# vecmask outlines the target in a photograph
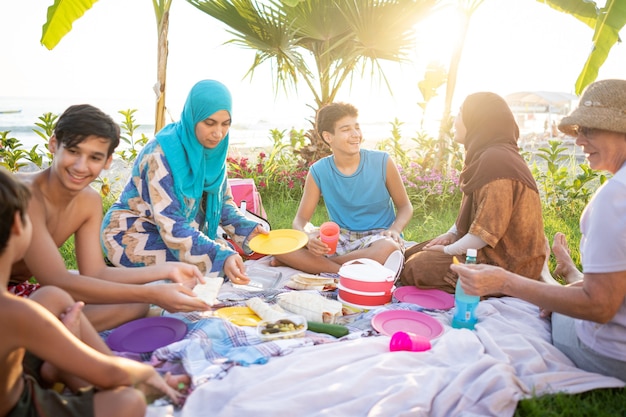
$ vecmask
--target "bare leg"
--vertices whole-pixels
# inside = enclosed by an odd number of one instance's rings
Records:
[[[551,252],[549,242],[546,236],[545,240],[546,252],[546,258],[542,268],[541,276],[541,280],[549,284],[562,285],[558,281],[554,279],[549,269],[549,260]]]
[[[106,354],[111,354],[111,352],[95,330],[93,328],[82,312],[84,306],[84,302],[75,302],[69,294],[59,288],[46,286],[36,291],[30,298],[43,306],[60,319],[68,329],[71,332],[79,339],[96,350]],[[47,362],[44,362],[40,371],[42,378],[52,384],[58,382],[62,382],[73,391],[81,387],[89,385],[86,381],[71,375],[60,372],[57,368]]]
[[[133,304],[87,305],[84,311],[86,316],[97,331],[102,331],[115,328],[125,323],[139,318],[143,318],[147,316],[149,311],[149,304],[144,304],[137,303]]]
[[[381,239],[376,241],[371,245],[366,248],[354,251],[347,254],[330,258],[314,255],[305,248],[289,253],[281,255],[276,255],[269,265],[276,266],[285,265],[310,274],[329,273],[337,273],[343,264],[351,260],[362,258],[372,259],[382,264],[386,261],[390,254],[396,250],[400,249],[399,244],[390,239]]]
[[[66,385],[71,391],[75,392],[80,388],[91,385],[88,382],[71,374],[59,371],[58,369],[48,362],[43,362],[40,373],[43,379],[53,383],[59,381]],[[81,336],[82,329],[81,322],[84,317],[82,314],[82,310],[84,306],[84,302],[76,302],[60,315],[60,319],[69,331],[75,335],[78,339],[83,340]]]
[[[270,266],[286,266],[297,269],[304,272],[312,274],[329,273],[337,273],[342,265],[335,262],[334,258],[330,258],[323,256],[319,256],[312,254],[308,249],[304,248],[293,252],[275,256],[270,262]]]
[[[583,278],[583,274],[578,270],[571,257],[569,248],[564,233],[557,232],[554,237],[552,248],[552,251],[556,259],[557,265],[554,271],[554,274],[563,278],[568,283],[572,283],[580,280]]]
[[[146,401],[144,395],[139,390],[129,387],[121,387],[116,389],[97,392],[94,397],[94,413],[95,417],[125,416],[130,417],[143,417],[146,412]]]

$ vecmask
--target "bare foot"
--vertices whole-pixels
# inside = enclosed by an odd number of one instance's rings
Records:
[[[80,332],[81,317],[81,313],[85,305],[83,301],[79,301],[74,303],[70,308],[69,306],[63,314],[62,312],[59,318],[65,326],[71,332],[78,338],[82,340]]]
[[[285,264],[280,261],[275,257],[275,256],[271,258],[269,262],[270,266],[275,267],[285,266]]]
[[[552,251],[556,259],[557,266],[554,271],[554,274],[564,279],[568,284],[582,279],[581,273],[577,268],[570,255],[570,252],[565,235],[563,233],[557,232],[554,237],[552,248]]]

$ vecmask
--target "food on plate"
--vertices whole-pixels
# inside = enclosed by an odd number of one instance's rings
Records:
[[[267,303],[258,297],[254,297],[246,300],[246,305],[258,315],[262,320],[270,322],[276,322],[288,316],[289,314],[283,310],[280,306],[276,305],[271,305]]]
[[[205,284],[198,284],[193,288],[193,292],[201,299],[209,305],[215,304],[217,296],[221,287],[223,283],[223,278],[221,277],[212,278],[206,277],[205,280]]]
[[[297,324],[292,321],[288,319],[281,319],[277,321],[265,323],[261,331],[262,334],[272,334],[282,332],[291,332],[302,328],[305,326],[302,324]]]
[[[304,316],[307,320],[325,323],[334,323],[337,317],[342,316],[342,303],[324,297],[318,294],[294,291],[278,295],[278,304],[284,309],[290,312]]]
[[[257,326],[257,334],[263,341],[270,341],[280,339],[288,339],[305,336],[304,335],[307,329],[307,321],[303,316],[293,315],[287,318],[283,318],[275,321],[262,321]]]
[[[298,273],[290,277],[289,281],[284,285],[289,288],[297,290],[306,290],[329,291],[335,290],[337,287],[337,283],[336,279],[303,273]]]

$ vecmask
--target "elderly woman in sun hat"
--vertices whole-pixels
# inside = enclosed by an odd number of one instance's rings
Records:
[[[463,289],[471,295],[483,295],[497,292],[527,300],[539,306],[544,314],[552,312],[552,329],[553,343],[579,367],[586,370],[618,378],[626,382],[626,80],[611,79],[594,82],[585,90],[576,109],[561,121],[559,129],[565,133],[576,137],[576,144],[582,147],[592,169],[607,171],[614,175],[598,189],[582,214],[580,224],[582,235],[580,246],[582,262],[582,279],[567,285],[553,285],[528,279],[495,266],[485,265],[451,265],[452,269],[459,274]]]

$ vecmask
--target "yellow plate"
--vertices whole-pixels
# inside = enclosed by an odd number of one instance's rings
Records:
[[[280,229],[270,231],[268,235],[258,235],[249,241],[249,247],[255,252],[268,255],[277,255],[292,252],[303,247],[308,241],[308,237],[304,232],[293,229]]]
[[[247,307],[242,307],[236,306],[234,307],[227,307],[221,308],[215,311],[215,315],[225,319],[236,325],[243,326],[256,326],[258,322],[262,319],[254,313],[254,311]]]

